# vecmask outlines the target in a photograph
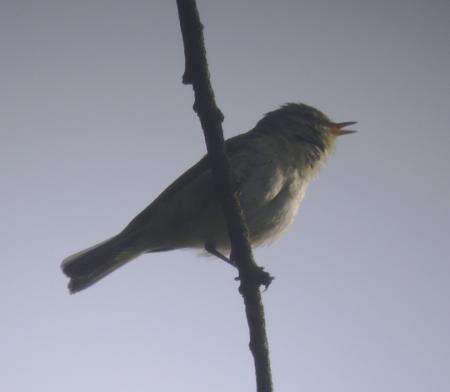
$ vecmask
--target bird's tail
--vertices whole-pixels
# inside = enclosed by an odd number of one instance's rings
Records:
[[[66,258],[61,265],[62,271],[71,279],[68,286],[69,290],[72,294],[82,290],[92,285],[107,275],[139,255],[141,253],[129,238],[119,234],[119,235],[100,243]]]

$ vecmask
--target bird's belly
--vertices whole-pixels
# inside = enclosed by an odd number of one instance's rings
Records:
[[[297,180],[288,184],[278,193],[276,197],[266,204],[253,211],[250,210],[247,215],[247,222],[249,229],[252,245],[256,246],[264,243],[271,242],[278,238],[281,233],[292,223],[299,209],[300,204],[305,194],[307,184]]]
[[[241,204],[249,231],[250,239],[252,246],[257,246],[275,240],[292,222],[298,210],[308,182],[295,176],[287,181],[283,180],[270,183],[263,182],[246,184],[241,195]],[[212,244],[218,249],[225,253],[229,251],[230,245],[226,222],[219,201],[215,201],[202,209],[200,214],[194,219],[181,225],[173,230],[171,237],[176,236],[177,247],[186,247],[203,248],[206,243]]]

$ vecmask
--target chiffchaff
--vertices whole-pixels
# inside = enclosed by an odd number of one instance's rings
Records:
[[[304,104],[289,103],[265,115],[252,130],[226,141],[226,149],[239,188],[240,200],[248,228],[252,246],[256,246],[274,239],[292,223],[309,183],[332,151],[337,137],[354,132],[343,128],[355,122],[334,123],[320,111]],[[70,279],[69,290],[73,293],[88,287],[114,270],[143,253],[163,251],[184,248],[201,248],[220,257],[229,251],[230,246],[226,223],[213,183],[208,160],[204,157],[176,180],[154,201],[136,217],[116,236],[67,258],[62,262],[62,270]]]

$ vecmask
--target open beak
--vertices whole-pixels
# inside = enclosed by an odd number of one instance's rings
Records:
[[[357,132],[356,130],[352,130],[342,129],[344,128],[355,124],[358,122],[351,121],[350,122],[332,123],[330,127],[332,133],[336,135],[336,136],[340,136]]]

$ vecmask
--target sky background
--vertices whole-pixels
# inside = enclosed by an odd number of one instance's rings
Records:
[[[0,2],[0,233],[1,258],[0,389],[7,392],[38,391],[254,391],[253,361],[248,350],[248,332],[234,271],[212,258],[198,257],[194,250],[144,255],[84,292],[70,297],[59,264],[63,258],[116,233],[206,151],[201,130],[192,108],[192,89],[181,84],[184,60],[175,1],[130,1],[4,0]],[[445,0],[202,1],[197,1],[205,31],[212,80],[218,103],[226,116],[224,127],[227,138],[252,128],[263,114],[288,101],[306,102],[321,109],[336,121],[358,121],[359,134],[339,139],[337,151],[308,192],[294,225],[276,244],[255,250],[257,260],[277,278],[264,296],[274,381],[277,391],[340,391],[393,392],[445,391],[450,383],[450,277],[449,254],[450,212],[450,23],[450,3]]]

